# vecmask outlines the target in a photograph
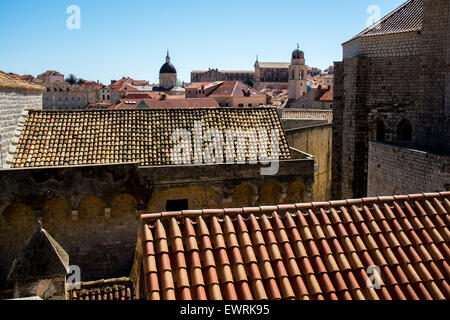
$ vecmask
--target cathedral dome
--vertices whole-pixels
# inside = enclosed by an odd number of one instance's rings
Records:
[[[160,72],[161,73],[177,73],[176,69],[175,68],[170,62],[167,62],[161,67]]]
[[[299,49],[299,46],[297,46],[297,48],[293,51],[292,55],[292,59],[304,59],[304,52]]]

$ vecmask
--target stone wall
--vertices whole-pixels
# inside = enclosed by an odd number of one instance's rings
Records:
[[[42,93],[38,92],[21,90],[10,90],[2,89],[0,92],[0,167],[5,166],[6,158],[12,140],[15,136],[16,128],[22,113],[26,109],[42,109]]]
[[[314,173],[314,183],[313,187],[314,201],[327,201],[331,200],[331,186],[332,147],[332,124],[320,124],[289,130],[285,130],[287,139],[290,146],[303,151],[314,156],[315,164],[318,166]]]
[[[385,141],[397,144],[401,139],[399,132],[400,124],[406,121],[412,126],[412,140],[408,143],[409,147],[419,150],[426,150],[438,154],[448,153],[450,149],[449,106],[445,100],[448,66],[446,58],[450,6],[448,0],[424,1],[424,15],[422,33],[413,32],[361,38],[344,43],[344,61],[336,65],[334,99],[333,194],[334,199],[365,197],[367,190],[368,160],[368,142],[376,139],[377,122],[383,122],[385,126]]]
[[[82,281],[129,276],[135,252],[140,213],[165,211],[168,200],[187,200],[188,209],[199,209],[276,204],[313,201],[314,160],[304,155],[304,159],[281,161],[278,173],[273,176],[261,176],[261,165],[246,164],[238,165],[139,167],[135,164],[122,165],[0,170],[0,289],[8,288],[6,277],[14,260],[36,227],[38,218],[42,219],[43,226],[49,233],[69,254],[71,264],[81,266]]]
[[[322,120],[327,120],[330,124],[333,120],[333,111],[331,110],[304,109],[300,109],[291,108],[287,109],[283,109],[281,112],[281,118],[284,119],[301,119]]]
[[[449,190],[450,186],[450,156],[444,156],[377,142],[370,142],[369,147],[368,196],[375,196],[399,194],[409,194],[431,192],[438,192]]]
[[[387,36],[374,36],[358,38],[344,44],[343,47],[343,55],[344,59],[358,56],[381,57],[397,57],[418,55],[420,51],[420,35],[416,32],[409,32],[405,33],[400,33]]]

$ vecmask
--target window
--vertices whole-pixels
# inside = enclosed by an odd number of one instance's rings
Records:
[[[239,104],[238,107],[244,107],[244,105],[243,104]]]
[[[404,119],[399,124],[397,128],[397,136],[399,141],[407,142],[408,141],[412,141],[412,129],[411,125],[408,120]]]
[[[252,107],[252,104],[248,104],[248,107]]]
[[[383,120],[378,120],[376,126],[376,141],[385,141],[385,125]]]
[[[184,199],[180,200],[168,200],[166,203],[166,211],[169,212],[177,211],[188,210],[189,209],[188,200],[189,199]]]

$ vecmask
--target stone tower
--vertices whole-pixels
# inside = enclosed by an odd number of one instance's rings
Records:
[[[289,96],[289,100],[294,101],[298,99],[307,93],[307,83],[306,79],[307,73],[307,68],[305,64],[304,53],[299,49],[299,45],[297,45],[297,48],[293,51],[292,56],[291,64],[289,67],[289,79],[288,84]]]
[[[168,90],[176,86],[177,86],[177,72],[175,68],[171,63],[171,60],[169,55],[169,51],[167,51],[166,62],[161,68],[160,71],[160,86],[164,89]]]
[[[14,261],[10,272],[8,276],[8,281],[14,282],[14,298],[24,298],[37,296],[45,300],[66,300],[68,297],[68,291],[66,283],[66,276],[69,270],[69,257],[65,250],[43,229],[40,221],[38,226],[19,256]]]

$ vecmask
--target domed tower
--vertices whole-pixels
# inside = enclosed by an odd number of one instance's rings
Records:
[[[168,90],[176,86],[177,84],[177,72],[175,68],[171,63],[170,60],[169,51],[167,51],[166,63],[161,67],[160,72],[160,86],[164,89]]]
[[[299,49],[299,45],[297,43],[297,48],[293,51],[292,56],[291,64],[289,67],[289,77],[288,84],[289,96],[289,100],[296,100],[303,96],[303,95],[307,93],[307,79],[306,81],[307,73],[307,68],[305,64],[304,52]]]

